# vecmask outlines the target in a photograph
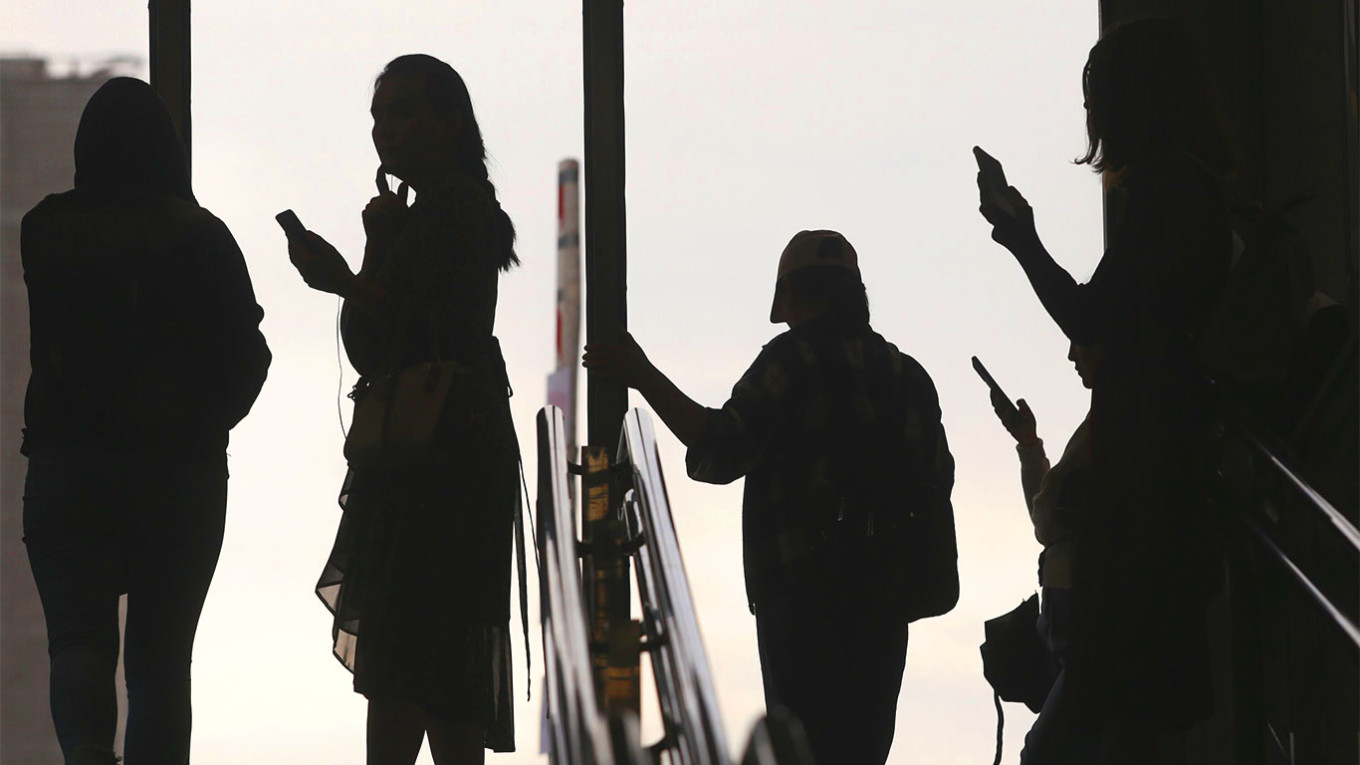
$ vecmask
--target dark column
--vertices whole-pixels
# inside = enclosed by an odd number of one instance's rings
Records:
[[[616,342],[626,330],[626,265],[623,22],[622,0],[583,0],[585,131],[584,163],[586,268],[586,342]],[[627,389],[618,383],[587,373],[587,444],[583,450],[585,517],[582,535],[590,554],[585,566],[588,608],[592,634],[592,669],[605,709],[639,711],[638,659],[639,629],[630,617],[629,560],[622,549],[623,528],[618,512],[623,495],[613,464],[628,403]]]
[[[584,57],[585,148],[586,342],[613,342],[627,329],[626,290],[626,261],[623,32],[623,6],[621,0],[583,0]],[[614,450],[617,446],[628,401],[626,387],[587,372],[587,444]]]
[[[187,149],[192,157],[191,132],[191,53],[190,0],[149,0],[150,84],[166,103]]]

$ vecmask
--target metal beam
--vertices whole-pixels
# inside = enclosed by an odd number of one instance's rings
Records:
[[[191,129],[191,51],[190,0],[148,0],[150,63],[150,84],[166,103],[187,150],[192,158]]]

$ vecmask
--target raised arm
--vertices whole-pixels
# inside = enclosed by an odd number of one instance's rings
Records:
[[[1036,231],[1033,210],[1019,191],[1012,186],[1006,189],[1007,203],[1013,214],[997,205],[985,192],[979,210],[993,227],[992,238],[1010,251],[1022,267],[1041,303],[1070,340],[1083,344],[1095,344],[1104,333],[1106,296],[1099,295],[1095,283],[1078,284],[1067,271],[1057,264],[1042,243]]]

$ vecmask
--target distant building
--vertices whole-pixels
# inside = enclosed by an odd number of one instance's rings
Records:
[[[0,761],[7,765],[45,765],[61,761],[48,706],[48,661],[43,616],[22,541],[22,502],[25,461],[19,452],[25,388],[29,374],[27,300],[19,250],[21,217],[47,194],[71,188],[74,174],[73,143],[81,112],[94,90],[117,73],[104,64],[85,74],[52,75],[44,58],[0,58]]]

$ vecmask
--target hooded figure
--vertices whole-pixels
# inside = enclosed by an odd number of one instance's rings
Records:
[[[165,104],[148,84],[137,79],[121,77],[108,81],[92,96],[83,113],[75,141],[76,189],[116,196],[134,194],[150,196],[171,195],[196,204],[190,183],[190,171],[187,151]]]
[[[102,445],[204,455],[224,451],[228,431],[247,413],[263,383],[271,356],[258,329],[261,316],[241,253],[225,224],[197,204],[190,186],[188,158],[165,105],[146,82],[115,77],[94,93],[81,119],[75,143],[76,189],[48,197],[24,218],[21,239],[23,265],[30,298],[32,376],[26,402],[25,454],[50,445]]]
[[[23,451],[30,458],[24,494],[24,539],[45,614],[51,662],[51,701],[54,724],[67,763],[112,763],[117,704],[114,685],[119,653],[119,595],[128,594],[123,660],[129,696],[125,751],[132,762],[187,762],[190,725],[189,662],[196,626],[221,546],[225,518],[227,433],[250,409],[263,383],[271,357],[258,325],[262,317],[241,252],[224,223],[198,205],[190,188],[188,156],[164,104],[146,82],[116,77],[94,93],[82,117],[75,142],[76,189],[47,197],[23,218],[20,249],[29,299],[32,373],[26,394]]]

